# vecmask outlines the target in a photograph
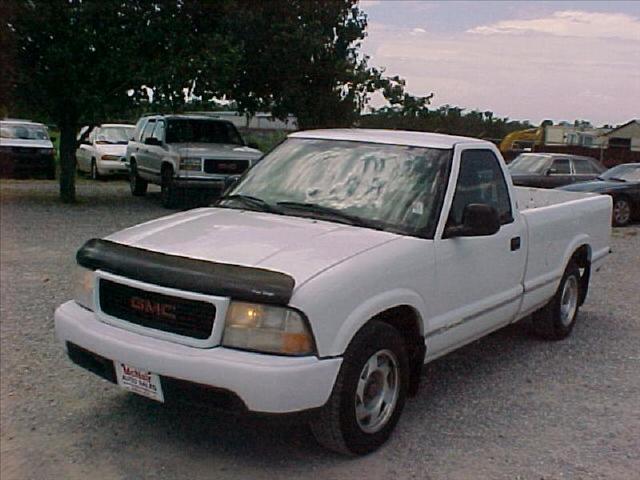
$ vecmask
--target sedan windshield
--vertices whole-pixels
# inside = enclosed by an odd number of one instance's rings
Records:
[[[168,122],[166,134],[166,143],[210,143],[227,144],[244,145],[243,141],[232,123],[213,120],[199,119],[173,119]]]
[[[508,165],[508,168],[511,173],[518,173],[527,174],[542,173],[545,166],[549,161],[549,157],[545,156],[528,154],[521,154]]]
[[[127,144],[129,140],[133,137],[135,127],[117,127],[104,127],[100,128],[96,136],[96,143],[101,144]]]
[[[619,180],[631,182],[636,182],[640,181],[640,164],[628,165],[622,164],[624,165],[619,165],[608,170],[599,177],[605,180]]]
[[[8,123],[0,124],[0,137],[10,139],[41,140],[49,140],[49,137],[44,126],[31,124]]]
[[[319,139],[289,139],[274,150],[246,174],[245,178],[230,192],[234,197],[245,196],[260,200],[273,207],[281,214],[310,217],[362,226],[370,226],[411,235],[431,236],[434,229],[446,188],[452,150]],[[234,205],[234,198],[222,202],[223,206]]]

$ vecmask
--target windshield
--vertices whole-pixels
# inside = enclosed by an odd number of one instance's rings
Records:
[[[539,155],[521,154],[512,161],[508,166],[509,171],[513,173],[525,173],[529,174],[536,173],[541,173],[549,161],[549,157]]]
[[[446,188],[451,155],[451,150],[345,141],[308,139],[289,139],[274,150],[246,174],[242,181],[233,189],[232,194],[250,196],[280,207],[284,214],[325,218],[322,212],[331,210],[353,218],[376,224],[381,228],[413,235],[432,236]],[[300,209],[300,204],[317,207],[314,209]]]
[[[101,144],[127,144],[130,139],[132,138],[134,130],[134,126],[128,127],[120,126],[114,127],[101,127],[96,137],[96,143]]]
[[[640,180],[640,165],[624,165],[619,165],[608,170],[603,174],[599,177],[606,180],[615,180],[615,179],[635,182]]]
[[[166,133],[166,143],[212,143],[227,144],[244,145],[243,141],[234,126],[230,123],[213,120],[199,119],[173,119],[168,122]]]
[[[4,123],[0,125],[0,138],[15,139],[38,140],[49,140],[49,137],[44,126],[31,124],[10,124]]]

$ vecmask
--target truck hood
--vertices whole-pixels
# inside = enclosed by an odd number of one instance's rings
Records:
[[[95,144],[95,148],[100,154],[109,155],[115,155],[123,157],[126,155],[127,144]]]
[[[261,268],[286,273],[294,278],[297,288],[318,274],[354,256],[400,238],[396,234],[313,219],[233,209],[213,208],[203,208],[180,213],[155,220],[123,230],[106,238],[108,240],[151,251],[215,262]]]
[[[0,146],[7,147],[21,147],[44,148],[53,148],[53,145],[51,141],[46,139],[44,140],[18,139],[12,138],[2,138],[0,141]]]
[[[174,144],[180,156],[187,157],[215,158],[228,160],[232,159],[245,160],[252,160],[261,158],[263,154],[258,150],[249,147],[230,144],[193,143],[192,143],[187,144]]]

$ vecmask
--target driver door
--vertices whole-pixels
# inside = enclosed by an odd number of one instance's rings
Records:
[[[522,281],[527,251],[525,227],[510,196],[505,178],[506,172],[491,149],[466,149],[461,152],[455,194],[448,208],[446,225],[435,238],[437,296],[434,305],[434,314],[427,337],[427,350],[430,357],[444,353],[513,321],[518,311],[523,290]],[[448,227],[461,225],[463,211],[468,204],[486,204],[496,209],[500,217],[500,230],[493,235],[482,236],[448,237]]]

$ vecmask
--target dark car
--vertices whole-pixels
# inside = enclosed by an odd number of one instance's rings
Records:
[[[44,176],[50,179],[55,179],[55,151],[47,130],[43,124],[20,120],[1,120],[0,125],[0,176],[4,177],[19,178],[33,176]]]
[[[508,166],[514,185],[542,188],[554,188],[578,182],[592,180],[607,169],[594,158],[581,156],[549,153],[523,153],[514,159]]]
[[[563,190],[607,194],[613,197],[613,205],[612,222],[614,226],[623,226],[627,224],[634,218],[640,218],[640,163],[628,163],[619,165],[608,170],[595,180],[573,185],[569,185],[559,189]]]

